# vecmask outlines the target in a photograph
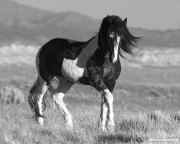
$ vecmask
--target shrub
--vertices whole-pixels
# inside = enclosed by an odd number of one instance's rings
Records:
[[[0,91],[0,98],[3,104],[11,104],[16,103],[14,104],[19,104],[24,102],[24,96],[23,92],[19,89],[13,86],[5,86],[1,88]]]
[[[151,91],[150,89],[150,96],[155,97],[156,97],[156,98],[161,96],[161,92],[160,94],[156,89],[152,89]]]

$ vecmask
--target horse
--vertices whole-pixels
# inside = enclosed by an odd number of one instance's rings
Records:
[[[127,17],[123,21],[119,16],[113,15],[108,15],[103,18],[98,33],[87,41],[82,42],[64,38],[55,38],[49,41],[42,46],[39,50],[36,56],[36,65],[38,76],[32,87],[29,92],[28,101],[31,108],[38,124],[43,125],[44,118],[42,104],[46,101],[44,96],[48,89],[52,95],[53,100],[56,105],[61,111],[63,115],[66,127],[73,128],[72,115],[71,115],[63,101],[63,98],[66,93],[74,84],[78,84],[89,85],[95,88],[102,96],[101,109],[99,123],[99,128],[103,131],[114,131],[115,123],[114,124],[113,101],[113,95],[112,93],[116,83],[116,81],[120,75],[121,69],[121,65],[119,55],[124,58],[122,50],[127,53],[132,54],[132,47],[135,47],[140,38],[135,36],[131,34],[127,26]],[[59,84],[56,89],[52,85],[52,81],[54,77],[59,80]]]

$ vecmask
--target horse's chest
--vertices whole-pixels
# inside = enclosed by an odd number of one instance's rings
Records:
[[[74,82],[76,83],[80,78],[84,76],[88,77],[87,74],[86,64],[90,57],[91,56],[92,56],[97,49],[98,47],[97,43],[98,39],[98,37],[93,38],[90,42],[89,42],[87,46],[83,48],[83,49],[77,58],[73,60],[65,58],[63,60],[62,67],[61,71],[63,76],[68,80],[72,82]]]

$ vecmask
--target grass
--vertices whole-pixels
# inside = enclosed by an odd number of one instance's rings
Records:
[[[0,98],[2,102],[2,103],[6,104],[10,104],[15,103],[17,104],[25,102],[24,101],[24,95],[22,91],[15,87],[11,85],[9,86],[3,86],[0,90]]]
[[[170,100],[167,98],[161,98],[161,97],[150,99],[146,97],[141,97],[135,95],[129,91],[124,92],[125,90],[122,91],[118,89],[114,92],[115,101],[114,103],[115,123],[116,125],[115,130],[115,134],[103,133],[98,131],[97,123],[99,118],[100,110],[100,95],[88,88],[93,92],[89,93],[81,92],[77,93],[78,89],[73,88],[64,99],[67,104],[67,106],[73,116],[74,129],[70,131],[65,130],[64,126],[64,122],[61,113],[57,110],[52,108],[51,101],[49,98],[50,106],[45,112],[45,125],[42,127],[38,126],[32,117],[32,112],[31,112],[26,99],[24,103],[18,105],[14,104],[8,105],[0,105],[0,140],[2,144],[8,143],[13,144],[57,144],[61,143],[64,144],[92,144],[127,143],[142,143],[147,141],[152,138],[169,137],[170,138],[179,136],[179,132],[180,124],[179,126],[180,119],[178,110],[180,106],[178,102],[174,102],[175,97]],[[161,105],[156,104],[161,100]]]
[[[45,117],[45,123],[43,127],[37,125],[27,102],[27,92],[29,88],[29,83],[32,84],[36,76],[32,75],[31,71],[14,73],[12,78],[8,77],[8,81],[4,82],[6,73],[1,74],[4,78],[0,87],[2,87],[5,83],[16,87],[22,91],[25,95],[25,102],[20,104],[13,104],[9,105],[3,104],[0,105],[0,140],[1,144],[124,144],[143,143],[148,144],[150,139],[165,138],[177,138],[180,134],[180,106],[179,97],[180,91],[178,80],[180,83],[177,71],[180,70],[176,68],[172,69],[153,69],[155,68],[139,69],[125,68],[119,80],[113,93],[114,95],[115,130],[114,134],[100,132],[98,129],[98,121],[100,113],[100,104],[101,98],[100,94],[91,87],[75,85],[68,93],[65,97],[64,100],[73,117],[74,129],[71,131],[67,131],[64,126],[64,121],[61,112],[53,108],[51,99],[49,98],[50,107],[48,107],[44,113]],[[9,75],[9,68],[4,70]],[[13,70],[18,71],[18,66]],[[26,76],[28,76],[27,84],[26,81]],[[167,86],[164,82],[168,82]]]

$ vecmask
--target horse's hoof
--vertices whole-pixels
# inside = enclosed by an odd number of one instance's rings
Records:
[[[110,127],[106,128],[107,130],[107,132],[114,134],[115,132],[115,131],[114,127]]]
[[[65,129],[68,131],[72,131],[73,130],[73,126],[65,125]]]
[[[99,126],[99,132],[107,132],[106,128],[103,126]]]
[[[69,117],[68,115],[65,119],[65,127],[68,131],[69,130],[73,129],[73,124],[71,114]]]
[[[107,125],[106,128],[107,132],[109,132],[113,134],[114,132],[115,134],[115,129],[114,125]]]
[[[43,126],[44,118],[40,117],[37,118],[37,123],[41,126]]]

